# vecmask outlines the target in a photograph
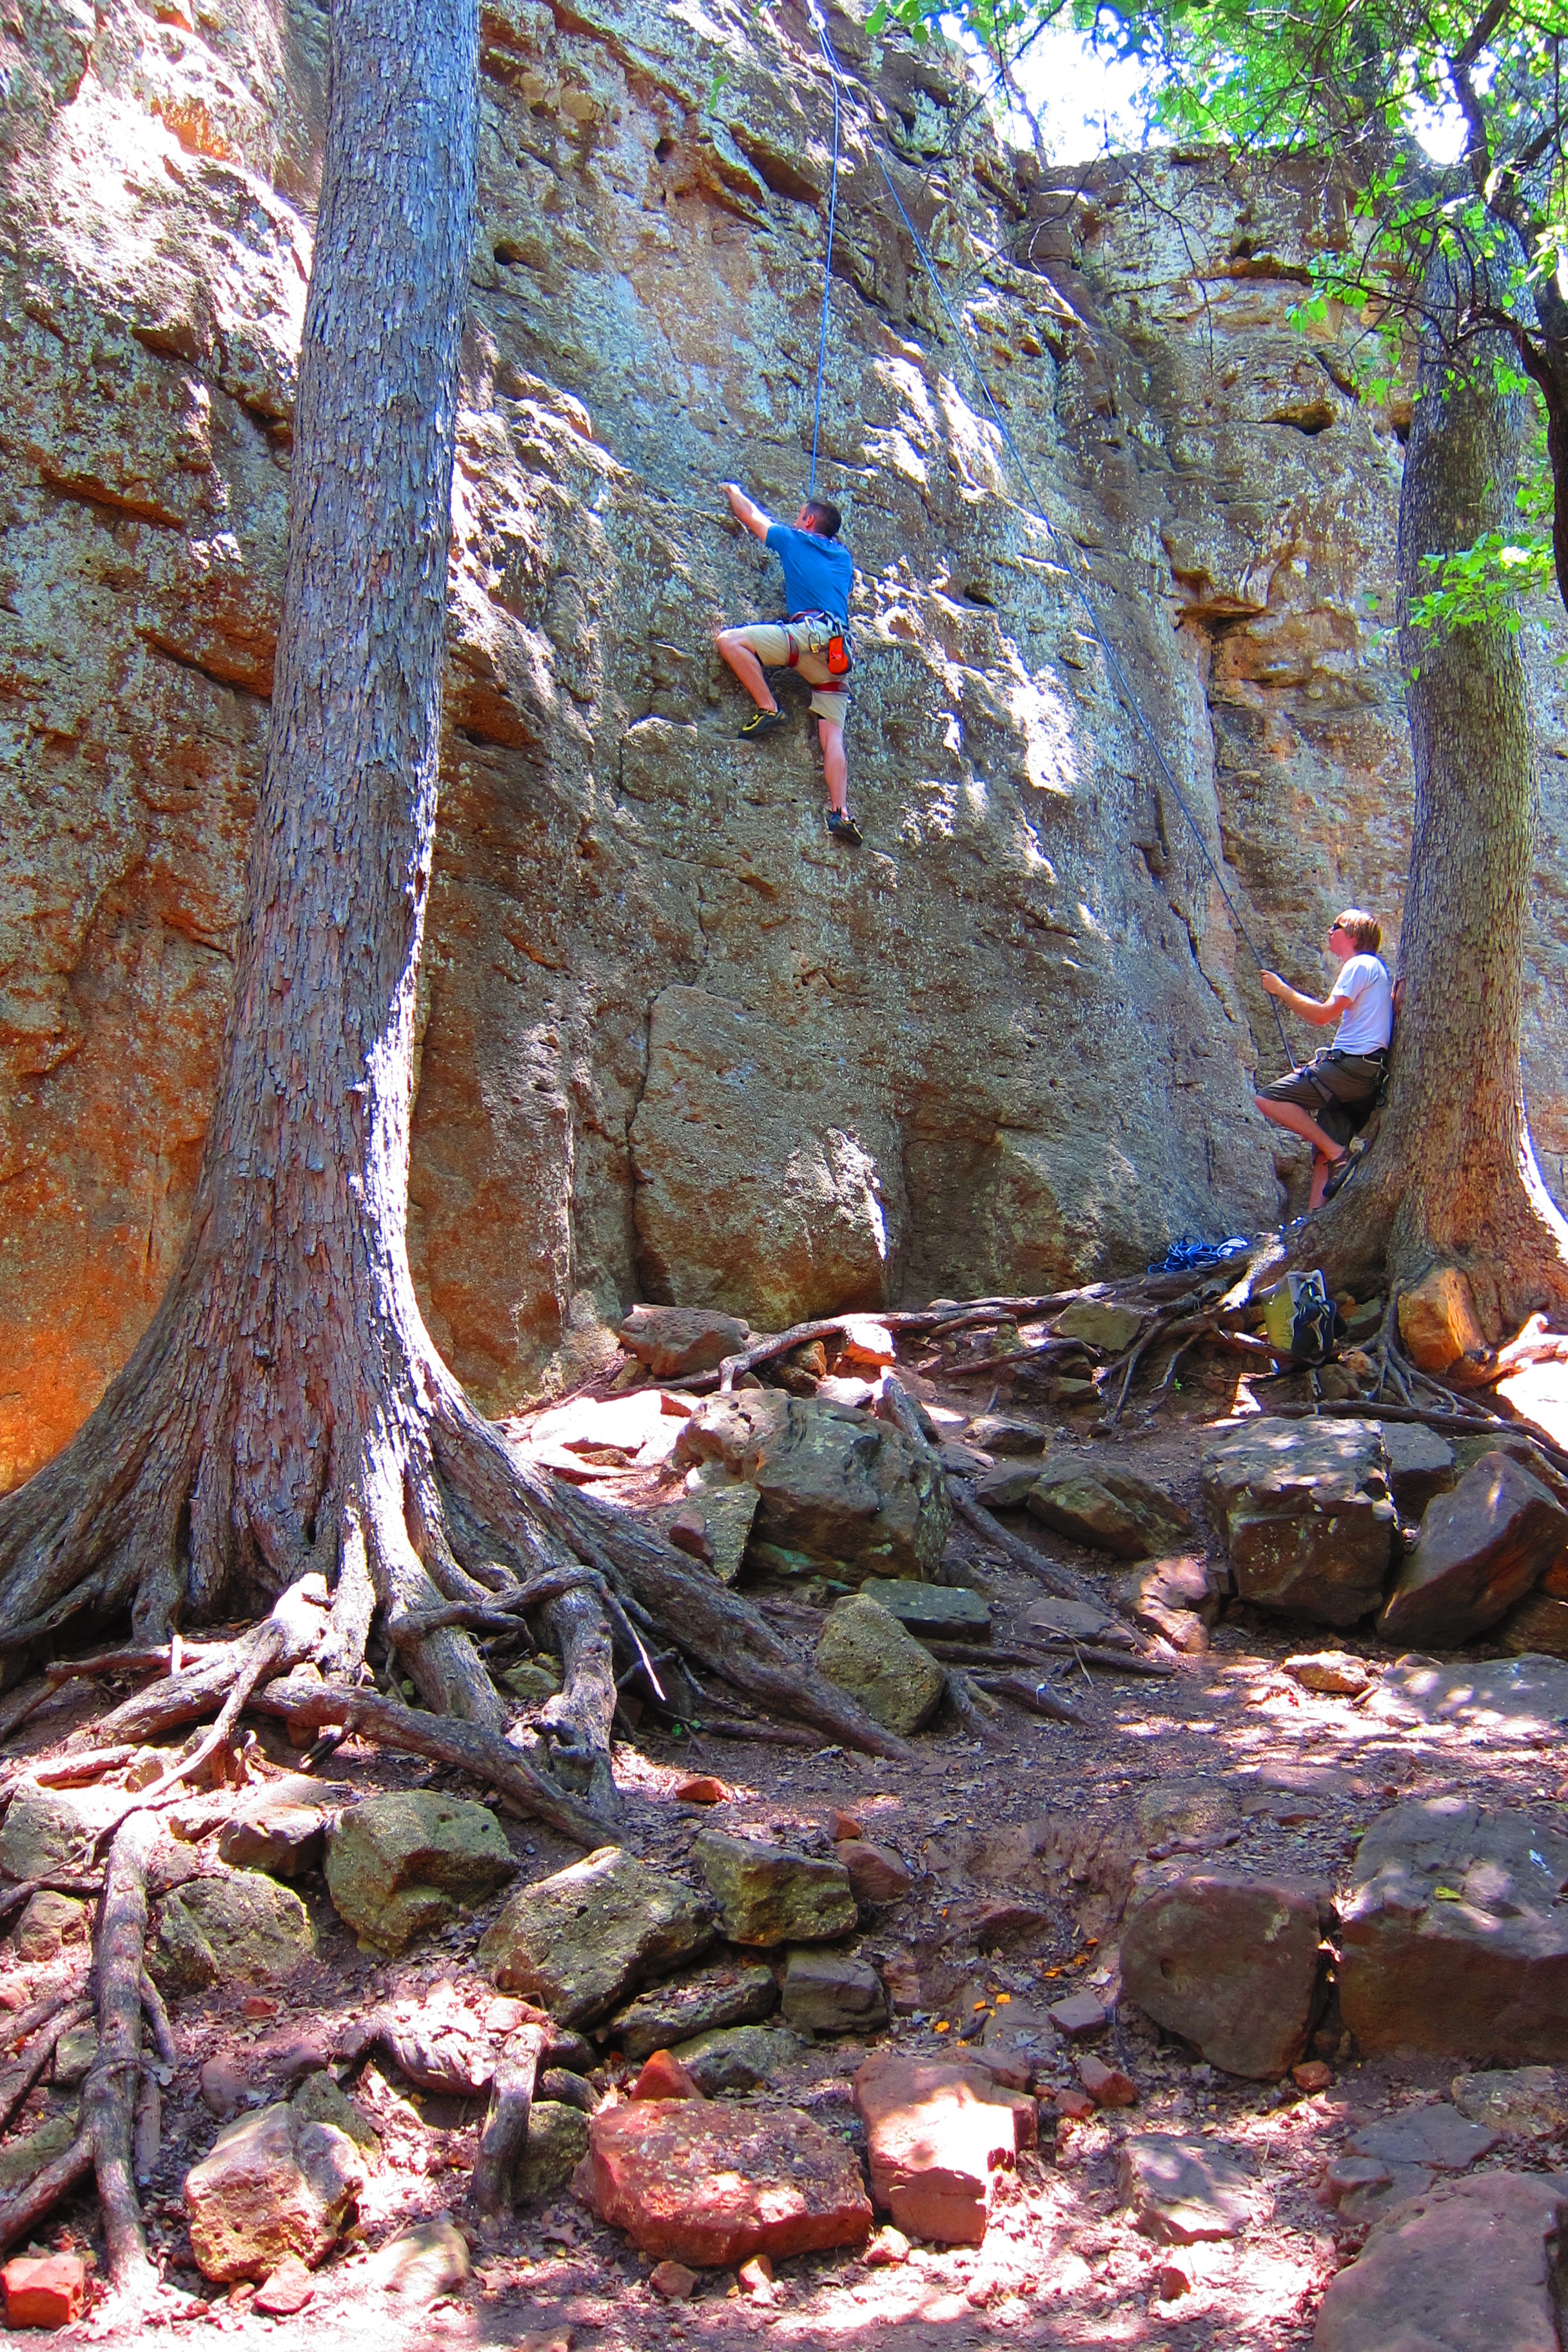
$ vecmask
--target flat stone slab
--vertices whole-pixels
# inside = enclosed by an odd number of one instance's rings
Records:
[[[996,2172],[1014,2164],[1018,2149],[1035,2141],[1034,2103],[1023,2095],[999,2090],[984,2063],[920,2061],[882,2051],[864,2063],[854,2078],[855,2105],[868,2128],[872,2200],[909,2236],[945,2243],[980,2244],[985,2235]]]
[[[862,1595],[879,1604],[912,1633],[952,1639],[986,1640],[991,1629],[991,1604],[980,1594],[967,1589],[921,1583],[905,1580],[868,1580],[861,1588]]]
[[[1341,1921],[1340,2000],[1345,2023],[1368,2053],[1405,2047],[1485,2063],[1510,2064],[1568,2059],[1568,1907],[1556,1899],[1568,1876],[1568,1837],[1545,1819],[1522,1810],[1494,1811],[1455,1796],[1407,1801],[1379,1818],[1363,1838],[1352,1869],[1352,1892]]]
[[[1540,2175],[1489,2172],[1404,2202],[1373,2230],[1358,2259],[1331,2280],[1321,2307],[1313,2339],[1314,2352],[1560,2352],[1555,2313],[1557,2237],[1567,2211],[1561,2186]]]
[[[1536,1654],[1501,1659],[1448,1662],[1413,1654],[1398,1659],[1384,1674],[1380,1687],[1368,1703],[1366,1715],[1399,1727],[1451,1725],[1485,1733],[1488,1738],[1545,1744],[1557,1741],[1568,1721],[1568,1662]]]
[[[647,1978],[664,1973],[706,1950],[716,1933],[711,1909],[691,1888],[628,1855],[620,1847],[604,1847],[567,1869],[515,1893],[478,1947],[479,1962],[499,1987],[542,2005],[557,2022],[574,2027],[596,2023]]]
[[[1320,1945],[1332,1916],[1328,1890],[1303,1879],[1263,1878],[1212,1869],[1152,1884],[1135,1893],[1122,1924],[1121,1964],[1123,1992],[1159,2024],[1196,2045],[1206,2061],[1234,2074],[1256,2080],[1279,2080],[1303,2054],[1312,2021],[1321,1966]]]
[[[638,2063],[658,2048],[667,2048],[713,2030],[748,2024],[770,2015],[778,2007],[779,1990],[773,1971],[764,1962],[724,1963],[691,1978],[650,1988],[609,2021],[609,2037],[619,2042],[628,2058]]]
[[[1265,1417],[1250,1422],[1211,1449],[1204,1464],[1204,1492],[1227,1539],[1238,1593],[1254,1604],[1342,1626],[1353,1623],[1380,1601],[1398,1519],[1388,1487],[1380,1427],[1374,1421],[1283,1422]]]
[[[984,1508],[994,1511],[1022,1508],[1039,1474],[1038,1455],[1019,1460],[1003,1460],[984,1472],[975,1486],[976,1498]]]
[[[1086,1991],[1078,1991],[1050,2005],[1047,2013],[1052,2022],[1064,2036],[1073,2040],[1098,2032],[1107,2023],[1107,2011],[1093,1995]]]
[[[1143,2134],[1125,2140],[1119,2156],[1118,2189],[1120,2203],[1131,2208],[1138,2229],[1159,2242],[1183,2245],[1240,2236],[1251,2215],[1250,2182],[1239,2165],[1214,2143],[1166,2134]]]
[[[826,1941],[853,1931],[859,1914],[844,1863],[811,1857],[770,1844],[704,1829],[692,1844],[692,1859],[705,1879],[720,1912],[723,1931],[731,1942],[764,1948],[792,1942]]]
[[[634,2102],[596,2116],[591,2121],[589,2152],[574,2175],[574,2192],[603,2221],[626,2230],[641,2251],[700,2267],[734,2266],[761,2252],[772,2259],[865,2242],[874,2217],[854,2151],[801,2111],[784,2109],[764,2113],[703,2099]]]
[[[1568,1541],[1568,1515],[1543,1485],[1510,1455],[1494,1451],[1468,1471],[1452,1492],[1437,1496],[1427,1507],[1415,1547],[1404,1563],[1378,1625],[1381,1635],[1392,1643],[1458,1647],[1494,1624],[1529,1592]]]

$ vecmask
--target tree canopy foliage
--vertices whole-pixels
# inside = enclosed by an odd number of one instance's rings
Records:
[[[1321,320],[1332,304],[1362,321],[1361,387],[1373,398],[1385,393],[1415,332],[1432,323],[1425,293],[1440,259],[1444,286],[1460,291],[1443,320],[1455,370],[1486,369],[1500,394],[1525,395],[1534,416],[1510,523],[1427,561],[1426,587],[1411,597],[1409,617],[1418,627],[1494,620],[1517,629],[1521,598],[1553,583],[1568,606],[1568,94],[1564,80],[1568,8],[1563,0],[1165,0],[1152,11],[1068,0],[878,0],[871,28],[893,23],[921,37],[934,20],[971,36],[1012,101],[1016,61],[1046,24],[1071,21],[1108,56],[1136,58],[1147,73],[1153,133],[1259,155],[1317,152],[1331,158],[1352,194],[1351,236],[1344,246],[1311,257],[1313,292],[1300,312],[1303,326]]]

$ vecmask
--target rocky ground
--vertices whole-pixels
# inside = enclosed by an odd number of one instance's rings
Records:
[[[1167,1609],[1155,1675],[1068,1662],[1077,1723],[1040,1718],[1004,1700],[973,1738],[945,1705],[903,1761],[638,1724],[616,1752],[626,1851],[593,1861],[533,1822],[478,1806],[475,1783],[347,1739],[317,1775],[332,1786],[265,1850],[224,1844],[267,1897],[242,1918],[205,1905],[216,1870],[196,1792],[154,1866],[155,1958],[174,2036],[156,2141],[142,2140],[143,2204],[166,2292],[137,2334],[204,2323],[255,2345],[523,2345],[536,2347],[877,2340],[900,2351],[1008,2336],[1042,2345],[1385,2345],[1436,2294],[1445,2316],[1409,2342],[1552,2344],[1547,2254],[1568,2162],[1568,2078],[1521,2062],[1568,2054],[1552,1906],[1567,1873],[1555,1662],[1468,1654],[1406,1666],[1363,1629],[1315,1635],[1228,1592],[1227,1541],[1205,1496],[1203,1460],[1259,1402],[1222,1360],[1197,1363],[1163,1412],[1093,1439],[1054,1416],[1051,1456],[1145,1480],[1192,1522],[1185,1557],[1207,1571]],[[542,2074],[516,2208],[487,2221],[471,2181],[497,2050],[547,2011]],[[847,2242],[751,2264],[715,2207],[724,2169],[758,2181],[773,2164]],[[988,1604],[991,1650],[1029,1649],[1067,1603],[965,1531],[950,1534],[940,1573]],[[57,1895],[10,1923],[0,1995],[13,2012],[85,1969],[85,1914]],[[18,2111],[0,2153],[0,2198],[61,2145],[91,2052],[76,2034]],[[97,2200],[86,2189],[10,2252],[84,2256],[88,2305],[59,2340],[126,2340],[125,2323],[94,2290]],[[605,1441],[579,1468],[673,1516],[701,1484],[672,1459],[629,1465]],[[286,2173],[308,2209],[304,2267],[246,2259],[245,2234]],[[47,1758],[121,1692],[74,1683],[15,1736],[16,1758]],[[1021,1511],[1005,1522],[1039,1559],[1106,1594],[1128,1569]],[[28,1875],[51,1804],[112,1801],[12,1784],[0,1867]],[[945,1442],[1015,1435],[974,1419],[975,1380],[908,1380]],[[820,1639],[830,1585],[745,1572],[790,1634]],[[631,2095],[649,2051],[675,2042],[707,2101],[651,2108]],[[246,1769],[278,1816],[300,1755],[263,1719]],[[423,1792],[421,1869],[388,1875],[385,1800]],[[1449,1926],[1473,1940],[1377,1958],[1391,1920]],[[571,1451],[560,1408],[533,1431],[540,1454]],[[610,2123],[637,2141],[613,2183]],[[706,2261],[658,2257],[707,2228]],[[363,1827],[321,1839],[322,1801]],[[1513,1978],[1485,1975],[1512,1937]],[[980,2242],[939,2243],[942,2218]]]

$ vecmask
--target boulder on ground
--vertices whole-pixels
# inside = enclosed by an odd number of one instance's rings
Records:
[[[1377,1671],[1363,1659],[1345,1651],[1322,1650],[1293,1654],[1283,1661],[1283,1672],[1300,1687],[1321,1695],[1358,1696],[1369,1689],[1377,1679]]]
[[[228,1869],[184,1883],[163,1900],[153,1972],[173,1986],[194,1990],[215,1984],[288,1978],[315,1949],[314,1932],[303,1903],[295,1893],[259,1872]]]
[[[860,1588],[864,1596],[889,1612],[908,1632],[923,1637],[986,1642],[991,1630],[991,1604],[979,1593],[964,1588],[900,1580],[869,1580]]]
[[[690,1887],[608,1845],[550,1877],[517,1891],[479,1944],[477,1958],[499,1987],[541,2004],[558,2022],[574,2027],[595,2023],[647,1979],[705,1951],[715,1937],[711,1910]]]
[[[858,1923],[858,1908],[843,1861],[820,1859],[706,1829],[694,1840],[691,1855],[719,1906],[723,1932],[732,1943],[767,1948],[791,1941],[823,1941],[849,1933]]]
[[[884,2051],[866,2061],[854,2077],[855,2104],[868,2129],[871,2189],[874,2203],[910,2236],[947,2243],[979,2244],[986,2232],[996,2173],[1014,2165],[1019,2148],[1035,2144],[1034,2102],[1021,2095],[1000,2090],[984,2062],[922,2062]]]
[[[481,1902],[514,1874],[515,1867],[500,1822],[487,1806],[423,1790],[368,1798],[338,1816],[328,1840],[324,1875],[334,1907],[364,1948],[397,1955],[414,1937],[455,1917],[458,1909]]]
[[[975,1499],[985,1508],[993,1512],[1022,1508],[1039,1474],[1039,1458],[1036,1455],[1018,1459],[1005,1459],[984,1472],[975,1487]]]
[[[765,2112],[704,2100],[627,2103],[593,2117],[588,2153],[574,2177],[575,2192],[601,2220],[626,2230],[641,2251],[701,2267],[736,2265],[760,2252],[773,2259],[865,2242],[872,2225],[872,2210],[853,2150],[803,2113],[786,2109]]]
[[[74,2105],[50,2116],[31,2131],[11,2133],[0,2146],[0,2193],[26,2184],[72,2144],[79,2130],[79,2109]]]
[[[1454,1448],[1437,1433],[1419,1423],[1386,1422],[1383,1425],[1383,1442],[1388,1478],[1394,1504],[1402,1519],[1417,1521],[1437,1494],[1451,1490],[1456,1482]]]
[[[1144,1317],[1133,1308],[1107,1301],[1086,1299],[1073,1303],[1058,1317],[1053,1329],[1058,1337],[1078,1339],[1089,1346],[1110,1355],[1119,1354],[1132,1344],[1142,1327]]]
[[[518,2202],[542,2202],[558,2195],[569,2186],[577,2167],[589,2151],[589,2118],[577,2108],[560,2102],[536,2099],[531,2109],[525,2149],[514,2173],[513,2194]]]
[[[1140,1795],[1137,1807],[1138,1826],[1147,1853],[1169,1849],[1199,1853],[1237,1841],[1241,1819],[1239,1796],[1231,1780],[1180,1775],[1155,1781]]]
[[[1345,2023],[1367,2053],[1406,2048],[1501,2065],[1568,2061],[1568,1912],[1557,1892],[1568,1880],[1568,1835],[1522,1808],[1493,1811],[1458,1795],[1401,1803],[1374,1822],[1361,1842],[1352,1870],[1352,1890],[1341,1922],[1340,2001]]]
[[[1489,2172],[1402,2204],[1373,2230],[1358,2259],[1331,2280],[1321,2306],[1313,2339],[1314,2352],[1554,2352],[1558,2342],[1558,2242],[1568,2211],[1561,2182],[1543,2175]]]
[[[877,1971],[867,1962],[844,1953],[793,1948],[788,1955],[783,1990],[783,2014],[789,2024],[802,2033],[827,2034],[878,2032],[887,2021],[886,1995]]]
[[[713,1399],[684,1423],[673,1457],[684,1467],[712,1462],[757,1487],[760,1498],[751,1553],[790,1573],[825,1568],[839,1580],[858,1585],[867,1576],[926,1580],[934,1577],[951,1529],[951,1509],[936,1457],[887,1423],[836,1404],[791,1398],[775,1390],[752,1390]]]
[[[944,1696],[948,1681],[943,1668],[893,1615],[861,1591],[840,1600],[828,1613],[816,1649],[816,1667],[826,1678],[849,1693],[878,1723],[901,1736],[910,1735],[929,1722]]]
[[[748,1482],[731,1479],[721,1471],[716,1477],[691,1473],[683,1501],[672,1510],[666,1506],[647,1515],[653,1525],[662,1527],[670,1542],[702,1561],[723,1584],[733,1585],[738,1581],[761,1503],[758,1489]]]
[[[669,2098],[696,2098],[704,2095],[700,2086],[688,2074],[679,2060],[668,2050],[658,2050],[648,2058],[632,2084],[627,2095],[634,2101]]]
[[[289,1879],[302,1875],[322,1858],[327,1822],[331,1811],[353,1795],[349,1787],[326,1785],[303,1773],[264,1783],[244,1799],[218,1837],[219,1858],[235,1867],[258,1869]]]
[[[902,1899],[910,1890],[912,1877],[907,1865],[892,1849],[869,1841],[856,1839],[838,1842],[835,1853],[847,1872],[857,1903],[871,1906],[889,1904]]]
[[[330,2124],[352,2140],[373,2167],[380,2160],[381,2139],[364,2111],[339,2085],[331,2073],[323,2066],[308,2073],[292,2095],[290,2105],[296,2116],[303,2121]]]
[[[1450,2091],[1457,2110],[1464,2116],[1506,2137],[1531,2141],[1557,2139],[1568,2133],[1568,2079],[1561,2070],[1538,2065],[1467,2074],[1455,2077]]]
[[[1229,1435],[1205,1456],[1204,1493],[1226,1537],[1238,1592],[1248,1602],[1337,1625],[1351,1625],[1379,1602],[1390,1561],[1397,1521],[1384,1471],[1380,1426],[1373,1421],[1288,1422],[1260,1418]]]
[[[1507,1454],[1492,1452],[1468,1470],[1451,1493],[1437,1496],[1427,1507],[1415,1546],[1405,1562],[1378,1626],[1384,1639],[1401,1644],[1457,1647],[1492,1625],[1529,1592],[1568,1540],[1568,1513],[1530,1472]]]
[[[742,1318],[712,1309],[656,1305],[635,1305],[619,1326],[617,1334],[627,1351],[643,1363],[655,1380],[676,1380],[689,1374],[718,1368],[726,1356],[741,1352],[750,1336],[748,1324]]]
[[[29,1900],[15,1930],[17,1958],[32,1965],[58,1958],[67,1945],[88,1941],[90,1934],[90,1914],[87,1903],[51,1888],[39,1889]]]
[[[372,2283],[414,2307],[425,2305],[463,2285],[469,2274],[468,2242],[448,2214],[443,2213],[403,2230],[371,2256],[366,2273]]]
[[[1220,1598],[1214,1576],[1202,1554],[1185,1553],[1148,1562],[1114,1580],[1110,1593],[1118,1607],[1144,1629],[1162,1637],[1185,1654],[1200,1654],[1208,1647],[1208,1629],[1217,1616]]]
[[[100,1788],[75,1790],[42,1789],[26,1777],[16,1786],[0,1831],[0,1874],[19,1881],[47,1877],[89,1864],[96,1835],[118,1817],[125,1803],[122,1790]]]
[[[1518,1602],[1495,1629],[1495,1638],[1510,1654],[1542,1655],[1568,1661],[1568,1601],[1538,1589]]]
[[[330,2124],[308,2120],[284,2103],[242,2118],[220,2131],[212,2151],[185,2175],[184,2197],[193,2253],[203,2276],[220,2283],[265,2278],[289,2254],[313,2265],[331,2248],[366,2180],[364,2159],[352,2139]]]
[[[1161,2133],[1148,2133],[1125,2139],[1119,2155],[1118,2190],[1121,2202],[1131,2210],[1137,2228],[1161,2243],[1184,2245],[1238,2237],[1251,2216],[1248,2178],[1233,2158],[1213,2143]]]
[[[744,2025],[771,2015],[779,2004],[779,1990],[772,1969],[764,1962],[728,1961],[691,1978],[650,1988],[608,2021],[608,2038],[618,2042],[628,2058],[637,2063],[659,2048],[672,2047],[714,2030]]]
[[[1069,1454],[1048,1456],[1026,1500],[1029,1513],[1058,1533],[1076,1542],[1130,1560],[1178,1552],[1193,1535],[1193,1523],[1183,1507],[1159,1488],[1135,1474],[1096,1462],[1093,1466]]]
[[[1136,1893],[1125,1916],[1120,1947],[1123,1992],[1160,2025],[1194,2044],[1209,2063],[1252,2080],[1278,2080],[1303,2053],[1311,2027],[1321,1976],[1320,1945],[1332,1916],[1328,1891],[1303,1880],[1248,1877],[1239,1873],[1211,1870],[1146,1885]]]
[[[802,2054],[802,2044],[795,2034],[781,2027],[769,2024],[717,2029],[676,2044],[672,2053],[702,2095],[709,2097],[763,2087],[775,2081],[781,2070]]]
[[[1484,1736],[1489,1743],[1530,1746],[1555,1743],[1568,1717],[1568,1662],[1540,1654],[1443,1662],[1414,1653],[1386,1667],[1365,1710],[1369,1718],[1402,1730],[1415,1727],[1445,1725]]]
[[[1018,1416],[988,1412],[970,1421],[963,1432],[963,1443],[970,1447],[992,1455],[1008,1457],[1041,1456],[1051,1433],[1044,1423]]]

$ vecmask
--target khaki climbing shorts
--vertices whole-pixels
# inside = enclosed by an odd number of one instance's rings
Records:
[[[792,647],[796,655],[794,666],[797,673],[813,689],[809,708],[813,714],[842,729],[848,715],[849,694],[833,686],[824,653],[809,650],[813,633],[805,624],[792,626],[778,623],[743,625],[725,632],[744,643],[765,667],[791,666]]]

